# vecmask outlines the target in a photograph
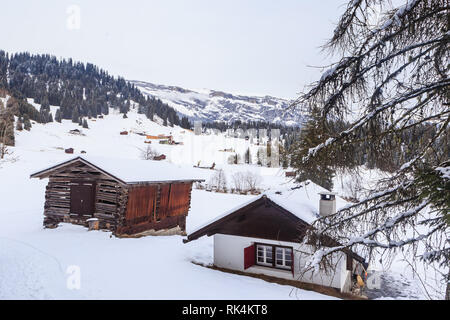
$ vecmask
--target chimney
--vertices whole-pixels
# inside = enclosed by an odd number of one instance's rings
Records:
[[[320,196],[319,213],[322,217],[331,215],[335,213],[336,213],[336,194],[331,192],[323,192],[319,193]]]

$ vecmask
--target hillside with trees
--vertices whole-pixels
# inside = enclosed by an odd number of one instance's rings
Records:
[[[29,118],[41,123],[53,121],[49,113],[50,105],[60,106],[60,112],[55,116],[56,120],[71,119],[75,122],[82,122],[82,117],[95,117],[108,114],[110,108],[118,110],[125,115],[129,110],[132,102],[139,104],[138,111],[153,120],[155,115],[162,119],[165,125],[180,125],[180,120],[175,110],[156,98],[145,96],[132,84],[120,77],[116,78],[110,75],[105,71],[90,63],[75,62],[71,59],[58,59],[54,56],[48,55],[34,55],[26,53],[9,54],[0,50],[0,88],[7,92],[21,104],[22,117],[26,103],[25,98],[33,98],[34,102],[42,105],[39,115],[33,114],[34,111],[29,110]]]

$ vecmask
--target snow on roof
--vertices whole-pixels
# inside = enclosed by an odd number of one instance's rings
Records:
[[[95,166],[116,178],[121,180],[126,183],[155,182],[171,181],[194,180],[203,180],[206,178],[205,174],[202,170],[196,169],[190,166],[185,166],[177,165],[163,161],[141,160],[134,159],[114,158],[87,156],[79,156],[56,164],[49,168],[36,172],[32,176],[67,163],[78,159],[83,160]]]
[[[299,218],[308,223],[311,224],[319,217],[319,212],[320,194],[332,194],[328,190],[316,184],[309,180],[301,183],[294,189],[287,187],[283,189],[277,189],[271,190],[265,193],[267,197],[281,207],[287,210],[295,215]],[[336,209],[338,210],[346,205],[347,201],[336,195]]]
[[[251,199],[223,213],[201,225],[189,233],[192,234],[223,218],[231,214],[240,209],[245,207],[250,204],[262,198],[263,196],[262,194],[257,196],[252,196]]]
[[[234,208],[225,212],[190,232],[191,235],[211,224],[260,199],[265,196],[284,209],[290,212],[305,222],[311,224],[320,217],[319,213],[320,193],[330,192],[328,190],[316,184],[309,180],[303,182],[294,189],[291,187],[285,187],[267,191],[261,195],[252,197],[249,201],[245,202]],[[337,210],[347,205],[347,201],[337,196],[336,197],[336,206]]]

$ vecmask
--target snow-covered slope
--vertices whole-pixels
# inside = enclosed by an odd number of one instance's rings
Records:
[[[218,121],[231,122],[236,120],[247,121],[262,121],[285,124],[290,126],[301,124],[302,116],[297,112],[287,110],[291,101],[285,99],[268,96],[251,96],[237,95],[220,91],[212,90],[191,90],[173,86],[158,85],[146,82],[138,81],[131,81],[140,89],[142,93],[159,98],[177,111],[182,115],[186,116],[192,120],[200,120],[206,122]]]
[[[284,177],[284,170],[277,168],[266,168],[247,164],[227,165],[227,159],[231,153],[222,150],[231,148],[241,154],[249,147],[255,156],[255,146],[243,139],[230,138],[225,135],[208,135],[196,136],[191,132],[178,127],[165,127],[151,121],[133,109],[128,114],[127,120],[113,110],[102,119],[87,120],[90,129],[84,129],[68,120],[43,125],[34,123],[30,132],[26,131],[16,132],[16,146],[11,149],[6,161],[0,161],[0,299],[231,299],[329,299],[330,297],[313,292],[266,282],[262,280],[216,271],[193,263],[207,265],[213,262],[213,239],[206,237],[183,245],[181,236],[149,237],[134,239],[119,239],[111,236],[110,232],[97,231],[89,232],[82,226],[63,224],[55,229],[42,229],[46,180],[30,179],[30,174],[56,163],[81,155],[119,159],[139,159],[142,150],[147,147],[145,133],[152,135],[173,134],[175,141],[182,141],[184,145],[163,145],[154,141],[149,145],[159,153],[167,154],[167,162],[192,166],[200,161],[204,167],[216,163],[216,169],[224,169],[230,187],[233,173],[251,171],[261,177],[260,187],[268,192],[284,190],[281,197],[296,197],[296,193],[287,192],[294,183]],[[187,220],[188,233],[229,210],[251,200],[256,196],[216,193],[193,189],[191,207]],[[75,266],[81,273],[80,289],[71,290],[67,285]],[[195,169],[206,182],[217,170]],[[312,207],[317,206],[317,190],[309,188],[307,199],[311,199]],[[72,155],[63,153],[65,148],[74,148],[76,152]],[[127,130],[129,135],[119,135],[122,130]],[[52,105],[51,109],[53,116],[57,108]],[[399,266],[398,271],[406,275]]]
[[[203,142],[213,150],[204,162],[216,161],[219,167],[234,167],[230,172],[253,170],[263,175],[263,186],[276,185],[286,181],[277,168],[258,171],[257,166],[220,164],[223,152],[218,151],[224,145],[232,145],[234,139],[238,149],[244,140],[214,136],[200,137],[180,128],[164,127],[131,110],[127,119],[111,110],[111,114],[102,119],[88,120],[89,129],[83,129],[69,120],[42,125],[34,123],[30,132],[26,131],[16,132],[16,146],[11,148],[6,160],[0,161],[0,272],[0,299],[265,299],[328,299],[333,298],[317,293],[266,282],[262,280],[220,272],[192,263],[211,264],[213,260],[213,247],[212,238],[205,238],[189,244],[183,244],[181,236],[147,237],[136,239],[118,239],[103,231],[89,232],[84,227],[62,223],[57,229],[42,229],[46,180],[30,179],[30,174],[55,163],[69,159],[86,152],[86,156],[99,156],[117,159],[138,159],[147,139],[137,133],[162,134],[173,134],[176,140],[184,138],[185,145],[170,146],[151,143],[154,149],[169,156],[166,162],[183,163],[192,167],[193,160],[198,161],[196,148]],[[216,193],[193,189],[191,207],[187,221],[187,232],[240,203],[248,201],[253,196]],[[80,287],[74,289],[69,284],[74,271],[78,269],[80,277]],[[208,179],[214,170],[196,169],[203,178]],[[75,149],[74,155],[65,154],[64,149],[71,147]],[[125,136],[118,134],[124,130],[131,132]],[[57,107],[52,106],[50,111],[55,112]],[[208,143],[208,138],[218,141]],[[81,132],[71,131],[78,128]]]

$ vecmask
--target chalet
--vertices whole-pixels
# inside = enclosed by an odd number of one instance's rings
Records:
[[[286,171],[285,173],[285,177],[296,177],[296,172],[294,171]]]
[[[164,154],[163,154],[153,157],[154,162],[155,161],[159,161],[164,160],[166,159],[166,155]]]
[[[89,157],[77,157],[32,174],[31,178],[49,179],[45,194],[44,221],[44,227],[55,227],[61,222],[65,222],[88,226],[88,220],[94,218],[98,219],[100,228],[111,230],[117,236],[157,234],[184,234],[187,214],[190,206],[191,191],[193,182],[203,180],[195,178],[195,174],[190,168],[182,169],[172,164],[155,161],[110,159]]]
[[[306,231],[320,215],[329,215],[338,202],[339,207],[344,206],[346,201],[309,181],[308,185],[296,190],[287,190],[263,194],[244,204],[220,216],[213,221],[199,228],[188,235],[184,242],[193,241],[205,235],[214,237],[214,265],[219,268],[253,274],[259,274],[277,278],[297,281],[335,288],[341,292],[350,292],[356,274],[360,274],[367,266],[363,258],[349,250],[332,255],[332,263],[336,266],[334,271],[328,270],[315,272],[305,267],[308,259],[315,252],[312,246],[302,242]],[[332,239],[328,239],[334,245],[339,244]]]

